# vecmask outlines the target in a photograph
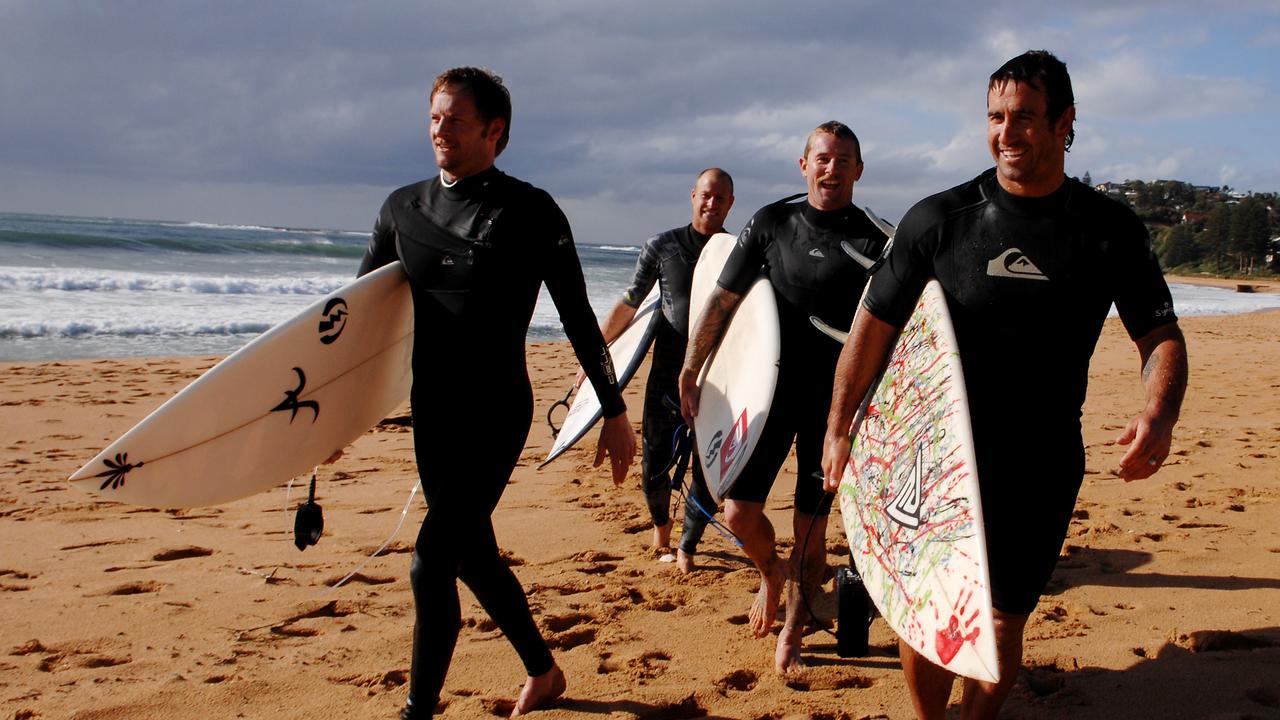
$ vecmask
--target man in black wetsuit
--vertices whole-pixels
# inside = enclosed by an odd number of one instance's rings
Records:
[[[510,96],[498,77],[477,68],[454,68],[436,78],[431,93],[430,134],[439,176],[394,191],[382,205],[360,274],[400,259],[409,278],[415,310],[412,403],[415,450],[421,483],[429,507],[415,545],[410,574],[416,609],[410,689],[403,720],[433,715],[462,623],[456,581],[463,580],[516,649],[529,677],[512,712],[513,717],[545,705],[565,691],[565,679],[536,626],[520,584],[499,553],[490,518],[523,449],[532,416],[532,392],[525,364],[525,337],[541,285],[546,283],[576,354],[601,400],[605,416],[595,465],[609,454],[615,483],[621,483],[634,454],[635,440],[604,344],[588,301],[583,276],[566,218],[548,193],[498,171],[492,164],[507,143],[511,113]]]
[[[693,331],[679,380],[683,414],[691,424],[699,405],[698,373],[720,338],[732,312],[761,272],[768,277],[777,297],[781,335],[781,353],[778,380],[763,435],[726,498],[726,520],[761,573],[761,586],[748,616],[753,632],[762,638],[770,632],[785,584],[787,592],[786,619],[775,650],[775,669],[782,674],[801,668],[800,652],[808,616],[801,597],[813,597],[826,572],[825,538],[832,497],[823,492],[820,460],[832,379],[840,347],[812,326],[810,315],[837,327],[849,327],[867,272],[841,245],[849,245],[864,258],[877,258],[888,238],[870,218],[852,203],[853,187],[864,171],[859,144],[852,130],[835,120],[818,127],[809,136],[799,165],[809,190],[801,203],[778,202],[760,209],[744,228]],[[798,463],[793,519],[794,544],[788,568],[784,568],[776,552],[774,528],[764,513],[764,503],[794,441]]]
[[[670,515],[671,480],[669,470],[673,456],[673,435],[683,421],[679,411],[678,375],[688,343],[689,301],[693,272],[698,256],[710,236],[724,231],[723,223],[734,201],[732,177],[719,167],[701,171],[691,192],[692,223],[649,238],[642,247],[633,280],[604,323],[603,335],[610,343],[623,332],[656,281],[661,285],[661,316],[657,321],[650,372],[646,386],[643,416],[642,488],[654,525],[653,547],[668,548],[673,524]],[[694,462],[691,468],[692,503],[686,500],[681,541],[676,556],[677,567],[684,573],[692,571],[697,548],[709,519],[705,513],[716,513],[716,502],[705,485],[700,463]]]
[[[1155,474],[1167,456],[1186,384],[1187,355],[1162,272],[1149,248],[1146,228],[1133,212],[1064,174],[1065,154],[1073,139],[1074,99],[1066,66],[1046,51],[1032,51],[1011,60],[990,76],[987,93],[989,147],[996,165],[973,180],[920,202],[901,220],[887,263],[874,275],[837,369],[823,462],[828,489],[834,490],[848,462],[850,422],[929,278],[936,278],[944,289],[954,324],[968,393],[989,560],[1000,681],[996,684],[964,679],[963,718],[994,718],[1016,680],[1021,660],[1023,628],[1053,572],[1071,517],[1085,464],[1080,422],[1090,358],[1112,302],[1139,352],[1147,401],[1117,442],[1130,445],[1115,473],[1128,482]],[[902,666],[920,718],[943,718],[954,676],[900,643]]]

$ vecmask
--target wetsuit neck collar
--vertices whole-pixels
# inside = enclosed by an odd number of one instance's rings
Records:
[[[712,235],[725,232],[723,228],[714,231],[710,234],[704,234],[700,232],[690,223],[687,227],[687,231],[689,235],[700,248],[709,240]]]
[[[984,194],[1002,208],[1024,215],[1042,215],[1060,210],[1065,207],[1071,196],[1071,183],[1069,178],[1064,177],[1064,181],[1052,194],[1036,197],[1020,196],[1009,193],[1001,186],[992,168],[984,179],[983,186]]]
[[[451,183],[446,180],[442,170],[439,175],[440,186],[446,195],[452,197],[464,197],[469,196],[489,185],[501,173],[494,165],[477,174],[457,179]]]
[[[809,202],[804,202],[801,207],[805,220],[815,227],[829,229],[841,227],[842,223],[858,211],[857,207],[851,203],[845,207],[833,210],[821,210],[814,207]]]

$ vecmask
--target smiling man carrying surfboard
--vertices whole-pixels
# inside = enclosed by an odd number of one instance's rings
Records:
[[[1065,175],[1065,154],[1074,136],[1074,98],[1065,64],[1045,51],[1031,51],[1011,60],[990,76],[987,89],[988,141],[996,166],[971,181],[921,201],[903,217],[885,265],[873,277],[838,365],[823,459],[827,490],[836,491],[849,463],[851,421],[928,281],[937,279],[953,321],[968,394],[990,572],[999,682],[964,679],[963,718],[994,718],[1019,674],[1023,629],[1053,571],[1082,480],[1084,455],[1079,418],[1086,390],[1090,357],[1113,301],[1140,354],[1147,402],[1117,442],[1130,445],[1116,472],[1126,480],[1142,479],[1156,472],[1167,455],[1187,380],[1186,348],[1160,268],[1149,248],[1145,227],[1132,211]],[[943,718],[954,674],[928,660],[904,641],[899,650],[916,711],[921,718]]]
[[[702,398],[698,378],[740,302],[763,273],[776,293],[781,343],[776,385],[763,433],[730,488],[712,489],[726,498],[726,520],[761,574],[761,587],[749,614],[751,629],[760,638],[770,633],[786,581],[786,621],[775,650],[775,669],[783,674],[801,667],[801,644],[808,616],[802,609],[800,582],[812,597],[826,569],[825,531],[832,498],[822,492],[820,458],[830,386],[839,349],[809,323],[812,315],[838,327],[849,325],[866,276],[864,268],[843,250],[840,243],[851,243],[864,257],[878,257],[888,237],[852,200],[855,182],[861,177],[863,166],[858,139],[846,125],[831,120],[809,134],[799,165],[808,187],[804,202],[776,202],[758,211],[739,236],[692,332],[680,379],[682,413],[692,427]],[[794,441],[798,462],[793,521],[796,542],[787,571],[776,552],[774,528],[764,513],[764,503]],[[699,443],[713,441],[699,429]],[[734,437],[748,436],[745,428]]]

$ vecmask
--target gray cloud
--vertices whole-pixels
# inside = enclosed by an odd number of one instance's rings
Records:
[[[1256,60],[1231,69],[1186,67],[1181,52],[1210,57],[1220,38],[1173,33],[1200,15],[1197,4],[1081,2],[1057,14],[1012,1],[993,4],[773,2],[623,3],[548,0],[431,7],[419,2],[341,5],[303,2],[11,2],[0,5],[0,198],[5,209],[364,228],[377,207],[376,195],[432,172],[425,121],[429,80],[445,66],[484,65],[504,74],[515,99],[513,141],[499,165],[554,192],[585,240],[615,231],[636,240],[687,217],[686,197],[693,173],[707,165],[726,166],[737,179],[738,204],[729,222],[741,225],[754,207],[803,186],[795,162],[808,129],[831,117],[850,123],[862,138],[869,168],[857,197],[894,220],[916,199],[976,174],[988,163],[983,128],[985,76],[1004,59],[1028,47],[1051,47],[1070,63],[1087,128],[1068,168],[1081,173],[1185,171],[1196,182],[1215,182],[1229,165],[1235,184],[1258,181],[1260,190],[1277,190],[1275,150],[1261,142],[1213,137],[1212,126],[1228,112],[1247,113],[1258,124],[1277,113],[1275,83],[1249,76],[1275,64],[1276,45],[1242,37]],[[1242,9],[1277,27],[1274,6],[1252,2]]]

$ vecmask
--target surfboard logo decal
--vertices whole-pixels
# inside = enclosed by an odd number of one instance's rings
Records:
[[[105,490],[109,487],[114,490],[124,486],[127,473],[136,468],[145,465],[144,460],[136,463],[129,463],[127,459],[127,453],[117,453],[113,459],[109,458],[103,460],[107,470],[94,476],[106,478],[100,486],[99,491]]]
[[[921,524],[922,489],[924,473],[922,455],[923,449],[918,446],[915,465],[906,481],[899,490],[892,503],[887,507],[886,512],[895,522],[909,529],[917,529]]]
[[[745,407],[738,419],[731,428],[720,448],[720,476],[724,477],[740,457],[746,446],[747,428],[747,412]]]
[[[298,386],[293,390],[286,390],[284,400],[270,410],[273,412],[288,410],[291,411],[290,424],[295,419],[299,409],[305,408],[313,411],[312,424],[318,419],[319,409],[319,403],[313,400],[300,401],[299,397],[305,388],[306,378],[301,368],[295,366],[293,370],[298,376]]]
[[[327,302],[322,312],[322,318],[319,323],[318,331],[321,335],[320,341],[326,345],[331,344],[339,338],[345,328],[345,324],[349,313],[346,301],[340,297],[335,297]]]

